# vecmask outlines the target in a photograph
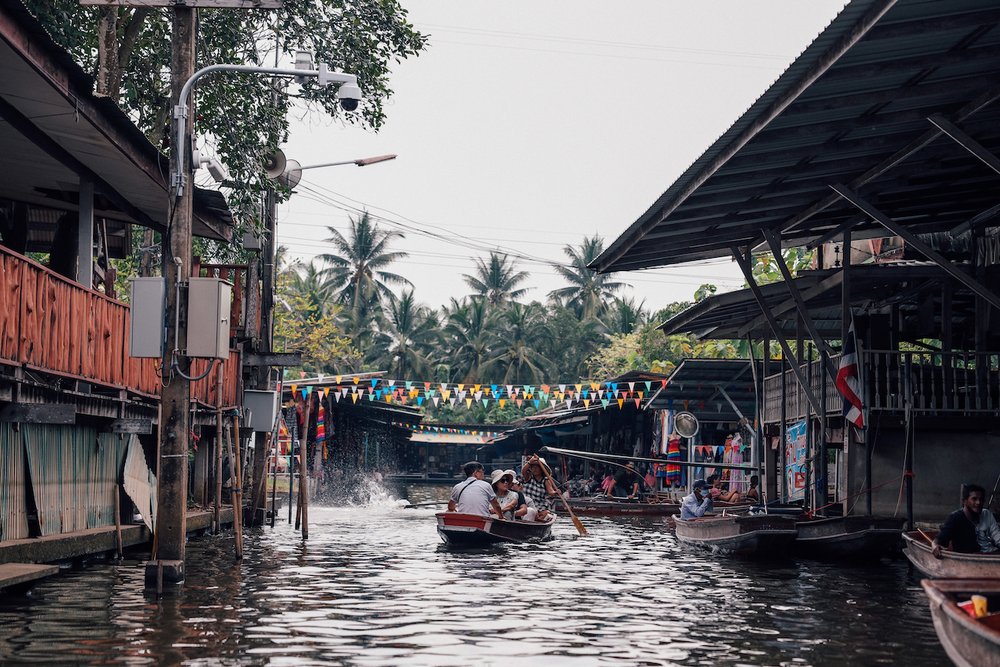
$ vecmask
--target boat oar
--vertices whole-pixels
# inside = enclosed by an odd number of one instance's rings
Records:
[[[579,518],[574,514],[561,492],[556,495],[558,495],[575,526],[581,536],[586,536],[588,533],[586,529]],[[547,465],[539,459],[540,466],[547,479],[552,482],[554,488],[558,491],[558,486],[552,477],[551,472]]]
[[[917,530],[932,546],[934,545],[934,541],[922,530],[918,528]]]

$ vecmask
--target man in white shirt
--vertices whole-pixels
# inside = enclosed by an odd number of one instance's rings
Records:
[[[680,516],[682,520],[688,520],[704,516],[704,514],[712,509],[712,503],[705,480],[696,480],[693,485],[693,492],[682,499]]]
[[[495,493],[491,485],[484,480],[484,469],[482,464],[476,461],[471,461],[462,467],[468,479],[455,485],[452,491],[448,506],[448,511],[485,516],[489,516],[491,505],[498,516],[502,516],[502,509],[497,501]]]

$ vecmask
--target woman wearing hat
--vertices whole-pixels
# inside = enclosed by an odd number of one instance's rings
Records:
[[[502,510],[502,514],[501,518],[508,520],[515,520],[516,513],[520,510],[519,499],[519,494],[510,488],[513,481],[513,475],[509,471],[499,470],[493,470],[491,478],[492,486],[496,494],[496,498],[499,505]]]
[[[522,470],[522,476],[525,480],[524,485],[524,494],[531,499],[537,512],[536,521],[546,521],[551,511],[551,502],[550,498],[558,496],[558,492],[550,478],[546,476],[543,468],[545,461],[536,455],[532,455]]]

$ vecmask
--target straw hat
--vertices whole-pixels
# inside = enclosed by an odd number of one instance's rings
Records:
[[[510,476],[513,480],[513,476],[509,473],[511,472],[498,469],[491,472],[491,484],[495,485],[498,482],[505,477]]]

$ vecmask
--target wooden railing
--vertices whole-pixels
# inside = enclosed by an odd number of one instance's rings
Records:
[[[808,378],[811,391],[818,402],[823,401],[823,383],[825,379],[825,406],[828,414],[839,413],[842,408],[842,400],[829,374],[824,372],[820,361],[802,363],[799,367],[803,378]],[[801,388],[792,370],[786,370],[785,375],[785,418],[790,421],[800,419],[806,416],[807,412],[813,412],[805,393]],[[763,385],[764,403],[763,410],[765,423],[779,422],[781,418],[782,391],[781,386],[781,373],[764,378]],[[833,355],[832,361],[835,368],[839,363],[839,355]]]
[[[866,408],[871,411],[904,412],[907,408],[922,413],[957,413],[962,414],[985,413],[1000,415],[1000,352],[983,352],[978,354],[971,351],[944,352],[866,350],[861,353],[861,376]],[[781,416],[781,374],[764,378],[764,421],[770,423],[780,422]],[[785,414],[787,421],[804,417],[808,403],[793,374],[786,370]],[[827,375],[826,411],[830,415],[840,415],[844,401]],[[819,401],[821,370],[817,361],[812,363],[812,390]],[[834,357],[834,366],[838,366],[838,358]],[[807,370],[804,364],[802,370],[804,376]]]
[[[158,397],[161,387],[158,359],[133,359],[128,353],[130,310],[128,305],[110,298],[99,292],[85,288],[26,257],[0,246],[0,363],[23,366],[84,381]],[[237,352],[231,352],[229,359],[223,365],[222,402],[224,406],[236,406],[240,359]],[[208,405],[217,405],[218,375],[214,372],[192,385],[192,397]],[[197,361],[194,365],[197,373],[207,362]]]
[[[862,353],[863,375],[866,381],[867,405],[870,410],[903,411],[908,405],[913,410],[926,413],[987,413],[1000,414],[1000,352],[987,352],[977,353],[970,351],[944,352],[869,350]]]

